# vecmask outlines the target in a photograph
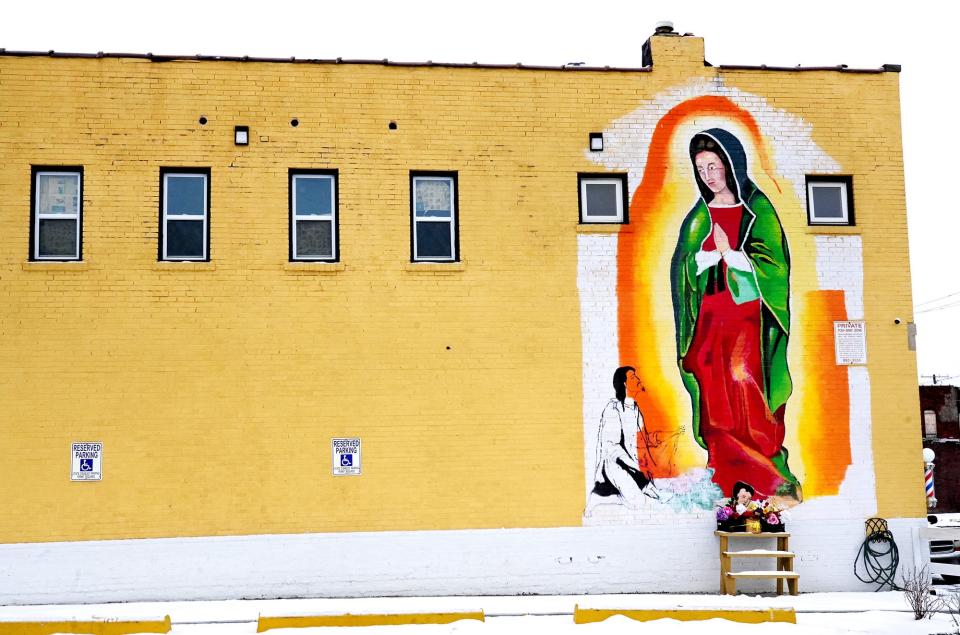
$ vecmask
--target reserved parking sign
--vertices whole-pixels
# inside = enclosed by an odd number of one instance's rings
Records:
[[[361,475],[361,445],[360,438],[334,438],[332,441],[332,457],[333,475]]]
[[[71,481],[95,481],[102,480],[102,443],[96,442],[81,442],[72,444],[71,455]]]

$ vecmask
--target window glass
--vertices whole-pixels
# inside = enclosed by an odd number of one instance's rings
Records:
[[[450,218],[452,208],[452,181],[445,179],[416,178],[415,184],[415,211],[417,217],[437,217]]]
[[[296,207],[295,214],[299,216],[308,215],[332,215],[332,197],[333,179],[329,177],[312,177],[298,176],[294,178]]]
[[[172,175],[167,177],[166,206],[167,215],[195,215],[202,216],[205,212],[205,177],[201,175],[194,176]]]
[[[588,183],[586,186],[587,198],[587,216],[617,216],[620,211],[617,202],[617,193],[618,185],[611,183]]]
[[[923,412],[924,422],[924,435],[928,437],[937,437],[937,423],[936,412],[929,410]]]
[[[77,214],[79,207],[78,194],[79,176],[74,174],[38,174],[39,204],[38,211],[41,215],[52,214]]]
[[[202,258],[204,254],[204,222],[189,220],[167,220],[166,250],[168,258],[186,257],[193,258]]]
[[[817,185],[812,187],[813,203],[817,219],[835,219],[839,220],[844,218],[843,201],[843,188],[839,185]]]
[[[853,225],[852,176],[811,176],[807,175],[807,196],[808,222],[812,225],[820,224],[829,225]]]
[[[421,258],[452,258],[451,230],[449,222],[416,222],[417,255]]]
[[[331,221],[300,220],[296,222],[296,255],[300,257],[331,257],[333,253],[333,226]]]
[[[77,256],[77,238],[77,220],[46,219],[40,218],[39,223],[39,243],[38,248],[40,257],[61,257],[72,258]]]

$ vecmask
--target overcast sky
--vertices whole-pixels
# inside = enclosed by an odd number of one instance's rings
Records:
[[[946,125],[958,119],[960,10],[954,2],[855,2],[804,0],[788,10],[785,2],[624,1],[536,2],[485,0],[478,2],[403,1],[299,2],[284,0],[245,2],[166,0],[162,2],[49,0],[34,2],[12,0],[0,9],[0,46],[9,50],[235,55],[275,57],[389,59],[399,61],[432,61],[550,64],[585,62],[589,65],[640,66],[642,44],[659,20],[673,20],[676,30],[705,37],[707,60],[714,64],[835,65],[876,68],[885,63],[903,64],[900,77],[912,270],[920,374],[952,376],[960,384],[960,265],[960,211],[953,188],[960,180],[960,152],[951,147]]]

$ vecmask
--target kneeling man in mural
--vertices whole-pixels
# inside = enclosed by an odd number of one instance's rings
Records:
[[[650,452],[651,448],[659,447],[663,442],[658,433],[649,434],[644,425],[643,416],[637,403],[637,398],[645,389],[633,366],[625,366],[617,369],[613,376],[613,384],[616,396],[608,402],[602,413],[597,445],[597,462],[594,477],[594,485],[585,513],[589,516],[595,506],[606,503],[621,503],[632,509],[642,508],[649,499],[665,503],[671,494],[659,491],[654,483],[649,468],[655,462]]]

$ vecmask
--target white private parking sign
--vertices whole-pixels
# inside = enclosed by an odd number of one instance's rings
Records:
[[[102,443],[96,442],[81,442],[72,444],[71,455],[71,481],[97,481],[102,479]]]
[[[865,365],[867,361],[865,325],[864,321],[834,321],[836,365]]]

